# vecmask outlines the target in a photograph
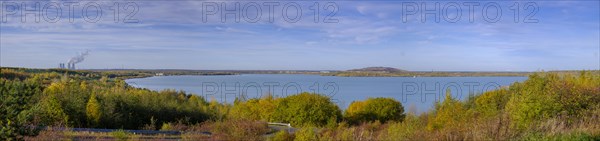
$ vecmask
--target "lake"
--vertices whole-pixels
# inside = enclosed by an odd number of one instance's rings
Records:
[[[208,100],[213,99],[223,102],[232,103],[236,97],[257,98],[269,93],[275,96],[283,96],[295,94],[301,92],[311,92],[323,94],[329,96],[342,109],[346,109],[351,102],[357,100],[364,100],[370,97],[391,97],[401,101],[406,111],[411,111],[419,113],[424,112],[433,107],[433,103],[437,100],[443,100],[446,90],[450,90],[453,97],[464,101],[471,95],[508,86],[512,83],[525,81],[528,77],[344,77],[296,74],[244,74],[240,75],[223,75],[201,76],[159,76],[126,80],[127,83],[134,87],[145,88],[158,91],[166,89],[170,89],[181,90],[206,97]]]

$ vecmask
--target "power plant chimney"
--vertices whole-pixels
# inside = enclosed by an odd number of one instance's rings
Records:
[[[63,69],[67,69],[74,70],[76,69],[76,65],[75,64],[79,63],[85,60],[85,56],[89,55],[89,50],[84,51],[86,52],[80,53],[78,55],[71,58],[70,58],[67,62],[65,67],[65,63],[61,63],[59,64],[59,68]]]
[[[68,63],[67,66],[67,68],[71,70],[75,70],[76,68],[75,67],[75,63]]]

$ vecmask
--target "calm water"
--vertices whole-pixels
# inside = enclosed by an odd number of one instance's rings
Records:
[[[452,96],[461,100],[466,100],[470,94],[478,94],[484,91],[487,91],[510,85],[511,83],[524,81],[527,77],[344,77],[309,75],[287,74],[245,74],[239,75],[199,76],[161,76],[127,80],[126,82],[135,87],[147,88],[153,90],[173,89],[178,90],[182,90],[206,97],[208,99],[212,98],[224,102],[231,102],[237,97],[244,96],[249,98],[260,97],[265,94],[270,93],[276,96],[282,96],[294,94],[301,92],[314,92],[330,96],[338,105],[341,109],[345,109],[352,101],[359,100],[363,100],[369,97],[391,97],[401,101],[407,111],[412,110],[416,112],[423,112],[430,109],[435,101],[443,98],[447,89],[450,89]]]

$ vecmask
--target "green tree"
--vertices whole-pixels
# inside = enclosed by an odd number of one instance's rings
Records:
[[[559,115],[565,116],[580,117],[584,112],[597,107],[600,100],[600,75],[592,75],[588,72],[582,71],[578,77],[571,74],[564,74],[560,75],[556,73],[536,73],[529,76],[528,80],[522,83],[518,83],[511,85],[510,90],[513,95],[507,103],[506,108],[510,118],[514,121],[512,126],[518,129],[526,129],[536,124],[540,121],[555,117]],[[565,120],[567,123],[571,120]]]
[[[444,101],[440,103],[436,103],[436,109],[434,112],[435,115],[430,118],[427,127],[430,130],[440,129],[448,127],[459,127],[463,124],[467,123],[467,117],[469,113],[463,104],[459,101],[453,98],[452,97],[450,91],[448,90],[445,97]]]
[[[33,115],[31,111],[33,99],[31,98],[41,94],[41,87],[34,83],[24,83],[17,80],[6,80],[0,77],[0,140],[4,140],[21,139],[25,136],[30,136],[37,135],[38,131],[33,122]]]
[[[86,106],[86,115],[89,122],[92,127],[97,126],[97,125],[99,122],[102,114],[101,111],[101,106],[96,97],[95,93],[92,93],[92,94],[89,99]]]
[[[533,74],[524,83],[510,86],[515,95],[511,97],[506,106],[507,111],[509,112],[510,118],[514,121],[513,125],[519,129],[524,129],[530,126],[537,120],[548,118],[554,113],[558,112],[560,110],[560,106],[557,102],[557,96],[555,92],[546,90],[549,82],[555,80],[550,80],[559,78],[557,75],[549,76],[543,76],[539,74]]]
[[[259,99],[250,99],[246,101],[242,101],[236,98],[236,99],[232,108],[228,116],[228,117],[232,118],[241,119],[256,120],[260,120],[260,111],[258,103]]]
[[[480,115],[481,116],[486,118],[491,117],[497,116],[499,114],[504,110],[506,104],[509,100],[511,95],[510,94],[508,89],[501,89],[497,90],[486,92],[482,94],[475,99],[475,109]]]
[[[273,114],[277,105],[279,98],[275,98],[269,94],[259,99],[254,98],[244,101],[236,98],[234,102],[234,106],[231,108],[231,112],[229,113],[229,117],[234,118],[245,119],[256,120],[260,120],[268,122],[273,119]]]
[[[64,111],[61,104],[60,103],[54,95],[48,95],[42,99],[36,106],[34,112],[35,110],[35,114],[40,121],[42,125],[55,125],[68,124],[69,119],[67,115]]]
[[[292,126],[297,126],[301,127],[308,126],[316,126],[320,127],[328,124],[332,118],[333,119],[338,122],[341,117],[341,111],[327,96],[311,93],[302,93],[294,95],[283,98],[278,102],[274,113],[273,114],[273,121],[278,122],[291,123]]]
[[[369,122],[378,121],[382,122],[393,121],[402,121],[405,116],[403,107],[401,103],[396,100],[392,98],[385,98],[379,97],[381,98],[369,98],[364,101],[355,101],[350,104],[348,109],[345,111],[344,116],[349,122],[354,123]]]

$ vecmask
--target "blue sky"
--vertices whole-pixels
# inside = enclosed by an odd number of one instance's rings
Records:
[[[269,12],[265,3],[274,1],[240,1],[240,7],[235,9],[235,1],[214,2],[198,1],[106,1],[96,2],[102,10],[102,15],[97,22],[88,22],[97,13],[88,9],[88,17],[82,17],[84,8],[89,2],[78,2],[79,6],[74,8],[73,22],[69,22],[69,11],[65,1],[40,1],[42,6],[55,3],[62,5],[62,15],[58,16],[50,9],[47,17],[58,17],[60,21],[50,22],[43,17],[39,23],[34,22],[34,16],[28,14],[25,22],[21,22],[22,15],[17,12],[13,13],[15,3],[22,9],[21,1],[2,1],[1,17],[7,21],[0,24],[0,66],[12,67],[52,68],[85,50],[90,50],[90,55],[77,67],[85,69],[123,68],[140,69],[203,69],[212,70],[225,69],[262,70],[267,69],[290,70],[342,70],[372,66],[386,66],[415,71],[522,71],[600,69],[600,3],[596,1],[519,1],[518,23],[514,21],[515,2],[499,1],[471,2],[478,4],[471,13],[462,1],[439,1],[440,8],[435,9],[435,2],[407,1],[400,2],[392,1],[319,1],[319,22],[314,22],[314,12],[311,8],[315,1],[279,1],[274,9],[273,22],[269,21]],[[216,3],[245,14],[238,24],[232,15],[220,16],[221,8],[217,11],[217,15],[208,15],[204,23],[202,14],[210,10],[203,7]],[[284,4],[297,4],[302,10],[300,20],[295,22],[288,21],[282,16]],[[132,7],[139,8],[133,17],[138,23],[114,22],[114,12],[111,8],[115,2],[121,5],[119,16],[121,20],[132,12]],[[434,21],[434,16],[425,14],[426,22],[422,22],[422,5],[431,10],[443,11],[439,22]],[[487,10],[488,20],[493,19],[495,14],[501,15],[497,22],[488,22],[482,7],[491,3],[497,4],[502,11],[497,13],[493,7]],[[339,21],[325,24],[323,20],[334,8],[338,10],[332,18]],[[416,4],[421,8],[414,15],[410,15],[410,4]],[[298,13],[292,7],[287,9],[289,21]],[[260,13],[253,7],[243,9],[248,3],[261,5]],[[536,8],[537,12],[527,21],[538,20],[534,23],[522,22]],[[29,1],[25,5],[31,11],[36,1]],[[243,18],[261,16],[255,23]],[[458,22],[449,22],[443,18],[451,19],[460,15]],[[129,2],[136,4],[128,9],[123,9]],[[449,6],[457,3],[461,9]],[[473,14],[473,22],[469,22],[470,14]]]

